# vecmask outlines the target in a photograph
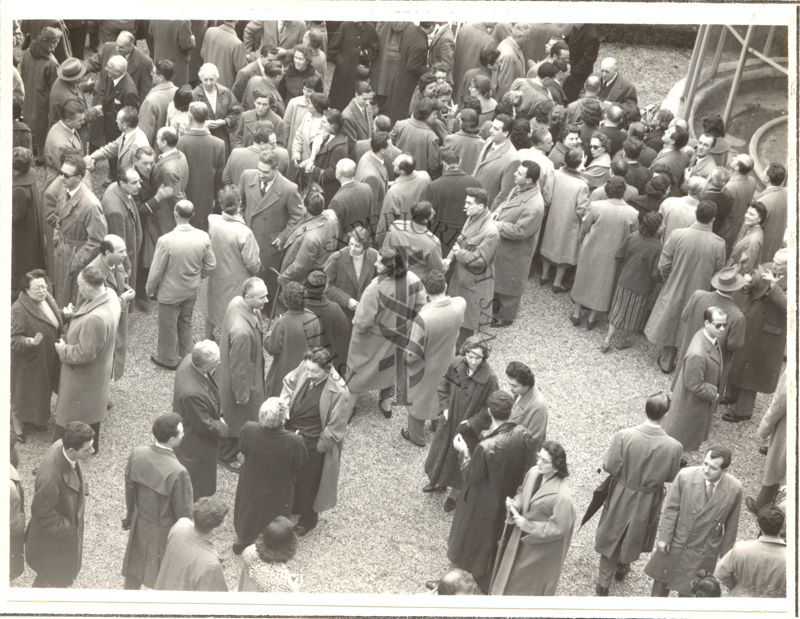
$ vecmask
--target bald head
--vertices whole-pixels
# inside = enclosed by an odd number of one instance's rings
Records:
[[[610,123],[617,125],[622,121],[624,113],[622,107],[615,105],[610,105],[606,111],[605,116],[606,120]]]
[[[733,168],[737,171],[742,174],[749,174],[753,170],[754,166],[754,162],[753,158],[749,155],[745,154],[738,154],[733,160],[731,164]]]
[[[121,31],[117,37],[116,42],[115,42],[118,54],[122,55],[127,57],[131,52],[135,46],[136,42],[135,36],[130,31]]]
[[[354,178],[357,166],[353,160],[345,158],[339,160],[336,165],[336,176],[342,180],[350,180]]]
[[[689,196],[699,200],[701,196],[705,191],[708,183],[704,177],[693,176],[688,179],[686,185],[687,191]]]
[[[183,198],[175,204],[174,211],[175,218],[178,223],[188,223],[194,213],[194,206],[192,202]]]
[[[108,59],[105,68],[109,75],[113,79],[117,79],[122,76],[127,72],[127,60],[121,55],[114,55]]]
[[[220,353],[218,345],[214,342],[210,340],[203,340],[196,343],[193,348],[191,354],[192,363],[197,369],[204,373],[208,373],[214,369],[219,365],[220,357]]]
[[[592,94],[596,95],[599,91],[601,87],[601,81],[599,77],[591,75],[585,80],[584,86],[584,90],[586,94]]]

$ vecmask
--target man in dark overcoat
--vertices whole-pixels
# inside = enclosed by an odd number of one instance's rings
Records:
[[[97,52],[86,60],[87,70],[91,72],[99,72],[98,86],[104,86],[104,83],[113,79],[105,69],[108,61],[111,57],[119,55],[127,61],[127,71],[134,83],[140,101],[144,100],[152,87],[152,74],[154,66],[153,60],[142,50],[137,47],[135,36],[130,32],[124,30],[117,35],[115,42],[108,41],[102,45]],[[165,58],[174,59],[170,56],[153,56],[158,59]]]
[[[178,460],[174,451],[182,440],[184,431],[180,414],[168,413],[156,418],[152,426],[153,444],[134,448],[129,457],[125,473],[126,515],[122,522],[123,529],[130,531],[121,573],[125,578],[125,589],[139,590],[142,585],[151,589],[155,586],[169,531],[178,519],[192,516],[192,487],[189,473]]]
[[[91,127],[90,143],[92,151],[96,150],[104,145],[114,141],[121,133],[116,121],[118,112],[124,107],[129,106],[138,110],[141,99],[133,79],[127,72],[127,61],[120,55],[110,56],[102,74],[106,76],[96,84],[92,103],[93,107],[101,106],[102,115],[96,118]]]
[[[135,291],[138,259],[138,253],[142,243],[142,228],[140,215],[134,198],[138,193],[141,187],[141,179],[137,171],[132,167],[126,167],[120,170],[118,181],[110,184],[103,195],[101,202],[109,234],[117,235],[124,241],[129,262],[126,266],[129,276],[129,284]]]
[[[431,22],[422,22],[426,27],[409,24],[404,30],[401,37],[398,62],[396,66],[392,67],[393,78],[389,84],[387,96],[387,113],[393,122],[407,118],[409,107],[413,92],[417,86],[419,78],[427,69],[428,35],[433,29],[435,24]]]
[[[258,422],[248,421],[243,427],[239,436],[239,449],[245,457],[237,485],[233,520],[236,537],[233,547],[234,554],[240,554],[246,547],[254,542],[270,522],[278,516],[291,517],[296,483],[308,460],[308,455],[302,436],[285,428],[286,410],[278,397],[270,397],[262,404],[258,412]]]
[[[192,25],[190,20],[150,20],[150,31],[153,41],[153,59],[170,59],[174,64],[174,75],[172,80],[175,86],[181,86],[189,81],[188,65],[190,54],[197,43],[192,31]]]
[[[608,596],[612,575],[618,582],[625,578],[630,569],[630,563],[636,560],[642,552],[648,553],[652,551],[664,494],[664,483],[672,481],[679,471],[682,447],[678,441],[668,436],[661,426],[661,420],[671,407],[669,397],[663,392],[648,398],[645,408],[647,419],[643,424],[617,431],[604,457],[604,470],[609,473],[612,483],[601,514],[595,538],[595,549],[600,555],[599,574],[596,587],[597,596]]]
[[[355,162],[350,159],[340,159],[336,165],[336,176],[341,186],[327,206],[335,214],[339,224],[338,241],[330,250],[337,250],[347,246],[348,242],[348,233],[357,225],[368,227],[371,213],[372,197],[372,191],[369,184],[355,180],[356,168]]]
[[[742,497],[742,483],[727,472],[731,461],[730,449],[712,447],[707,450],[702,465],[684,468],[679,472],[672,485],[662,511],[656,542],[656,549],[645,568],[645,573],[654,579],[652,595],[656,597],[667,597],[670,590],[676,590],[683,598],[691,595],[691,581],[701,569],[713,572],[718,558],[726,554],[734,545],[737,535]]]
[[[480,57],[484,50],[495,48],[496,44],[491,33],[491,24],[486,22],[462,24],[457,34],[455,46],[452,77],[454,89],[453,96],[453,101],[460,101],[464,94],[461,90],[465,73],[470,70],[481,66]]]
[[[221,441],[219,459],[225,467],[235,472],[239,472],[238,455],[238,441],[240,430],[247,421],[256,421],[259,408],[264,400],[264,366],[263,335],[261,321],[261,311],[269,298],[267,288],[262,279],[251,277],[243,283],[241,296],[234,297],[228,305],[223,322],[220,342],[221,364],[219,375],[221,411],[228,425],[228,436]]]
[[[184,428],[184,437],[176,451],[179,461],[189,470],[194,499],[216,494],[217,456],[219,440],[227,435],[228,427],[220,412],[220,398],[218,386],[213,374],[220,361],[220,353],[217,344],[207,339],[195,344],[191,353],[184,358],[177,369],[175,377],[173,401],[173,411],[181,415]]]
[[[355,94],[358,78],[358,65],[369,67],[377,56],[378,50],[378,36],[373,24],[364,21],[343,22],[329,41],[327,52],[328,61],[335,63],[329,94],[330,106],[342,111]]]
[[[571,103],[577,99],[587,77],[592,73],[599,49],[599,37],[595,24],[566,24],[563,34],[565,41],[569,47],[570,55],[570,73],[563,86],[568,99]]]
[[[532,436],[522,426],[508,421],[513,403],[513,396],[503,391],[496,391],[489,396],[488,403],[491,424],[471,453],[461,434],[457,434],[453,444],[460,456],[463,479],[462,490],[457,500],[448,542],[448,558],[456,565],[472,573],[482,590],[487,593],[498,542],[506,513],[505,500],[513,496],[521,484],[527,471],[535,460]]]
[[[467,218],[464,209],[467,188],[480,188],[481,184],[476,178],[462,169],[459,154],[455,148],[444,148],[441,153],[443,168],[442,175],[432,182],[427,194],[427,199],[431,202],[435,215],[431,226],[431,230],[441,242],[443,256],[447,256],[456,240]],[[478,143],[483,147],[483,142],[478,138]]]
[[[67,423],[62,438],[54,442],[47,451],[38,467],[31,506],[31,517],[28,527],[25,549],[25,557],[28,564],[37,574],[33,582],[33,587],[70,587],[81,569],[84,523],[85,483],[80,462],[92,455],[94,432],[90,426],[80,421]]]

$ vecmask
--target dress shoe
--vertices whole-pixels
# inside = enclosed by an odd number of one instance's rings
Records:
[[[562,286],[558,285],[553,285],[552,290],[553,294],[561,294],[565,293],[569,290],[568,289]]]
[[[758,448],[758,452],[762,455],[766,456],[768,453],[768,446],[763,445]]]
[[[241,555],[244,550],[247,546],[248,545],[240,543],[236,542],[238,543],[233,543],[232,548],[232,552],[236,555]]]
[[[177,364],[175,365],[170,365],[165,363],[161,361],[151,354],[149,359],[156,365],[169,370],[174,370],[177,368]]]
[[[633,346],[633,342],[627,338],[617,342],[614,346],[615,349],[620,350],[625,350],[630,348]]]
[[[391,399],[386,399],[388,400],[383,400],[379,402],[379,408],[384,417],[388,419],[392,417],[392,410]],[[383,405],[388,402],[388,409]]]
[[[630,571],[630,565],[624,564],[618,564],[615,569],[614,574],[614,579],[617,581],[624,581]]]
[[[425,493],[441,492],[446,489],[444,486],[437,484],[430,483],[423,487],[422,491]]]
[[[445,501],[443,508],[446,513],[452,512],[455,509],[456,505],[456,501],[452,497],[448,497]]]
[[[725,412],[721,417],[724,421],[731,423],[737,423],[748,420],[751,418],[750,416],[744,417],[737,416],[729,412]]]
[[[609,351],[611,347],[610,343],[604,341],[599,347],[600,352],[604,354],[609,352]]]
[[[609,589],[608,587],[604,587],[597,585],[595,591],[597,596],[600,596],[605,597],[609,595]]]
[[[544,285],[548,284],[551,280],[548,276],[548,278],[544,278],[546,277],[540,275],[538,280],[540,285]]]
[[[756,502],[754,498],[750,496],[745,498],[745,503],[747,510],[751,512],[752,514],[757,516],[759,511]]]
[[[675,369],[675,365],[674,361],[665,367],[663,363],[663,359],[662,355],[659,355],[657,363],[661,371],[666,374],[670,374]]]
[[[108,401],[106,405],[106,409],[109,410],[110,410],[113,408],[114,404],[112,401]]]
[[[498,328],[502,328],[510,326],[513,324],[513,321],[509,321],[503,320],[492,319],[491,323],[491,327]]]
[[[401,431],[400,431],[402,438],[416,446],[421,447],[425,447],[425,443],[419,443],[413,440],[410,435],[406,428],[401,428]]]
[[[137,299],[134,304],[136,312],[137,310],[145,314],[150,314],[150,301],[142,299]]]
[[[16,441],[21,444],[25,444],[27,441],[26,435],[23,433],[19,433],[21,434],[16,434]]]
[[[294,530],[295,534],[300,537],[304,537],[306,534],[317,526],[316,523],[312,525],[301,524],[299,523],[295,525]]]
[[[590,331],[594,329],[597,325],[597,321],[595,320],[588,320],[586,324],[586,331]]]
[[[573,325],[573,326],[578,327],[580,324],[580,316],[576,316],[570,313],[569,317],[570,321]]]
[[[227,461],[219,460],[220,464],[225,468],[230,471],[234,473],[239,474],[241,470],[241,466],[238,460]]]
[[[437,589],[439,582],[439,580],[430,580],[426,581],[425,585],[427,589],[432,590]]]

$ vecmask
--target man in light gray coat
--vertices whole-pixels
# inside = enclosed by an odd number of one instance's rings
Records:
[[[189,200],[180,200],[174,207],[175,229],[159,238],[155,250],[146,286],[146,295],[159,301],[158,352],[150,357],[154,364],[170,369],[175,369],[182,358],[190,353],[192,342],[192,313],[202,278],[206,277],[217,265],[208,233],[191,226],[190,221],[194,213],[194,206]]]

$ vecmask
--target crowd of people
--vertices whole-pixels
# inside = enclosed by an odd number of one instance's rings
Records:
[[[634,79],[613,57],[600,60],[598,29],[590,24],[355,22],[249,21],[23,21],[15,33],[11,348],[12,446],[53,425],[51,446],[38,462],[34,494],[27,506],[16,471],[11,467],[11,581],[29,564],[40,587],[68,587],[81,569],[85,487],[81,462],[101,450],[100,427],[111,409],[110,383],[124,375],[130,314],[157,312],[158,339],[150,362],[175,375],[172,411],[152,421],[152,444],[132,448],[125,474],[127,548],[121,565],[126,589],[228,590],[213,537],[230,509],[216,493],[218,465],[239,475],[233,512],[234,553],[243,557],[240,591],[298,591],[303,582],[290,565],[299,541],[335,506],[344,439],[360,393],[377,392],[377,409],[388,419],[399,405],[408,413],[400,436],[415,448],[427,448],[425,493],[447,492],[443,511],[453,513],[447,553],[455,571],[426,584],[438,594],[555,595],[575,525],[566,449],[547,433],[548,405],[529,365],[515,359],[505,367],[505,391],[491,362],[490,333],[515,324],[531,273],[538,273],[537,295],[569,293],[574,305],[563,324],[590,330],[607,321],[601,353],[631,348],[639,331],[662,350],[656,363],[674,378],[671,390],[648,397],[642,424],[615,433],[603,464],[608,477],[595,492],[598,519],[596,595],[606,596],[642,553],[652,553],[645,569],[656,595],[721,595],[785,596],[784,493],[786,470],[786,168],[774,161],[757,180],[751,156],[731,150],[720,115],[703,117],[700,136],[667,109],[640,109]],[[687,466],[686,455],[702,448],[720,404],[724,421],[736,423],[752,417],[757,393],[776,394],[758,429],[768,461],[758,497],[743,497],[742,484],[728,472],[733,455],[726,446],[706,446],[700,466]],[[742,504],[758,518],[759,539],[736,542]],[[193,341],[195,305],[203,315],[205,339]]]

